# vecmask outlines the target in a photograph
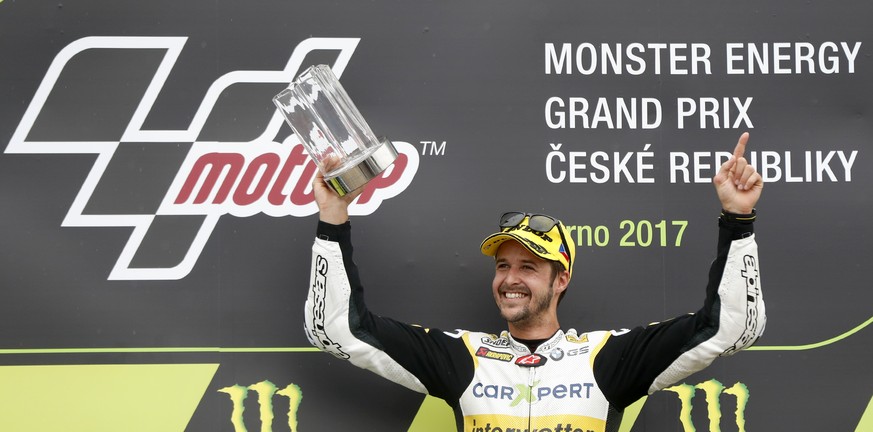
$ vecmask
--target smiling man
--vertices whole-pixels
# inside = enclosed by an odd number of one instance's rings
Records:
[[[624,408],[645,395],[664,388],[706,367],[717,357],[730,355],[753,344],[764,331],[765,317],[754,232],[755,208],[763,186],[761,177],[743,156],[749,134],[742,135],[731,157],[712,180],[721,204],[717,255],[710,268],[703,307],[695,313],[632,330],[579,332],[562,329],[556,312],[571,279],[576,249],[563,223],[547,215],[510,212],[499,217],[499,231],[485,238],[480,247],[483,253],[496,259],[492,291],[498,309],[508,326],[500,335],[462,330],[447,332],[413,326],[370,313],[364,302],[362,285],[353,261],[348,206],[357,194],[337,197],[318,176],[312,184],[321,216],[313,249],[313,266],[305,314],[305,333],[314,346],[411,389],[444,399],[453,408],[459,432],[511,432],[532,431],[567,432],[612,431],[618,428]]]
[[[507,322],[510,333],[518,340],[522,338],[537,340],[549,337],[559,328],[556,311],[558,302],[562,299],[570,279],[572,268],[572,257],[575,253],[575,247],[566,241],[571,235],[558,220],[546,215],[509,212],[501,216],[498,226],[503,230],[488,237],[482,242],[481,249],[483,254],[495,256],[495,274],[492,284],[492,291],[501,315]]]

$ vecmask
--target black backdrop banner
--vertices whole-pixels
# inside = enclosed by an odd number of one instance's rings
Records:
[[[622,431],[727,430],[873,430],[873,376],[869,368],[873,295],[865,275],[873,256],[870,230],[872,171],[873,32],[867,2],[704,2],[340,1],[43,2],[0,0],[0,358],[0,431],[327,431],[331,430],[444,431],[454,427],[446,406],[310,348],[301,326],[317,212],[310,189],[315,167],[270,100],[308,65],[329,64],[374,130],[393,139],[401,154],[394,166],[372,182],[351,209],[357,256],[371,309],[396,319],[446,329],[462,328],[497,332],[504,328],[490,297],[491,263],[477,248],[504,210],[526,210],[556,215],[570,227],[579,252],[573,280],[560,312],[563,326],[584,331],[635,326],[698,310],[716,238],[718,202],[709,181],[745,130],[751,133],[747,154],[767,182],[758,210],[757,231],[769,325],[759,344],[638,402],[626,411]]]

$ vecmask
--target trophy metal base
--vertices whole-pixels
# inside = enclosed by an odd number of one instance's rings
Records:
[[[352,166],[340,168],[340,172],[332,172],[325,176],[325,181],[339,196],[343,196],[363,186],[372,179],[379,175],[392,164],[398,155],[397,151],[392,142],[386,138],[383,138],[378,146],[359,160],[355,160],[351,162]]]

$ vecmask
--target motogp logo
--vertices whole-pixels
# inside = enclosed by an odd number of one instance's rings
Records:
[[[67,227],[132,227],[132,232],[107,279],[114,280],[177,280],[189,275],[222,215],[247,217],[262,213],[273,217],[313,215],[317,210],[310,186],[317,169],[270,99],[284,89],[303,68],[306,55],[315,52],[337,53],[332,69],[340,78],[359,42],[359,38],[311,38],[298,43],[283,70],[237,70],[221,76],[210,85],[186,130],[159,130],[144,126],[185,44],[186,37],[87,37],[71,43],[55,57],[4,152],[10,154],[96,154],[96,159],[60,226]],[[399,156],[393,165],[370,183],[349,209],[351,214],[364,215],[374,212],[384,201],[405,191],[418,169],[418,154],[411,144],[394,140]]]

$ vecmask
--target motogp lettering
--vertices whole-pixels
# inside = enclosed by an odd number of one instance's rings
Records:
[[[213,144],[202,144],[188,154],[193,161],[189,169],[181,170],[180,175],[171,187],[168,196],[176,196],[175,200],[165,208],[168,213],[196,213],[205,211],[197,208],[206,208],[218,213],[244,217],[251,215],[253,211],[259,211],[275,216],[291,215],[302,216],[310,214],[314,198],[311,188],[311,183],[316,172],[316,166],[305,151],[305,147],[292,136],[282,144],[249,145],[244,152],[213,151],[222,148]],[[361,195],[354,203],[359,207],[384,199],[384,191],[400,181],[406,171],[410,158],[406,153],[399,153],[393,165],[366,185]],[[409,143],[393,142],[402,146]]]

